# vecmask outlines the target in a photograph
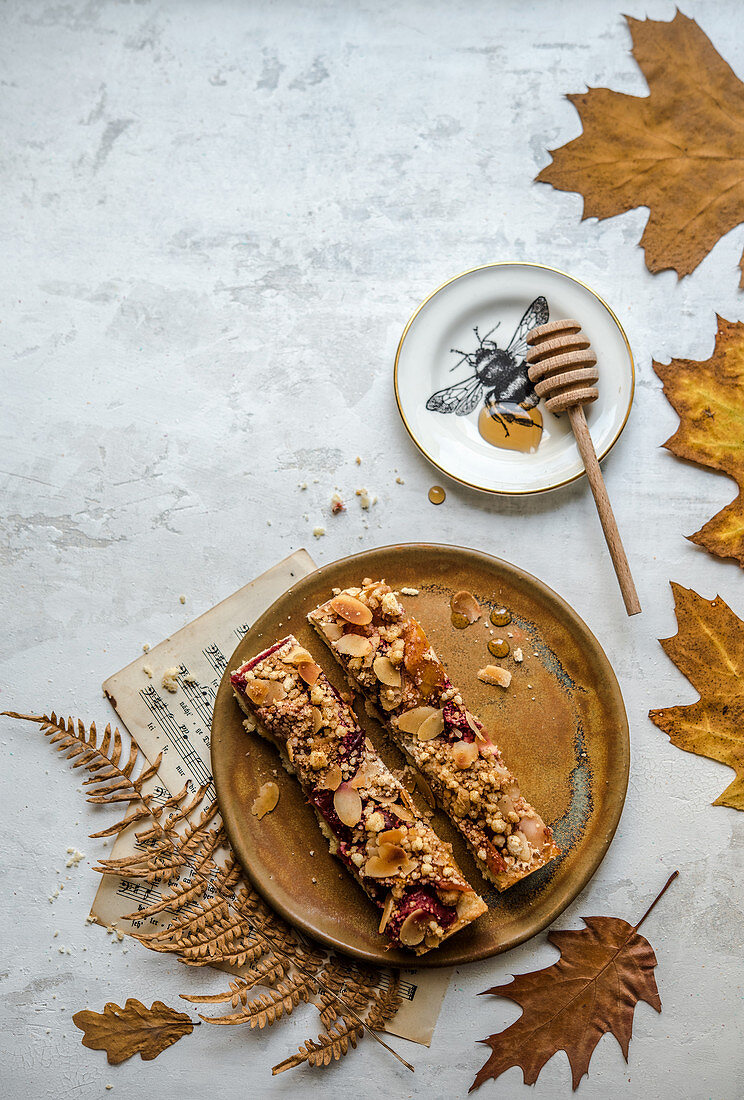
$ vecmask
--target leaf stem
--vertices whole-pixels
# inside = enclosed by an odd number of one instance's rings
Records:
[[[679,871],[675,870],[669,878],[664,886],[633,929],[636,933],[648,916],[675,879],[679,876]]]

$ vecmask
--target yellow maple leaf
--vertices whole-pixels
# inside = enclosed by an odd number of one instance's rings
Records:
[[[672,743],[679,748],[726,764],[736,771],[736,777],[713,804],[744,810],[744,622],[718,597],[711,601],[673,582],[678,632],[674,637],[660,641],[665,652],[698,692],[701,698],[693,704],[652,710],[649,715],[652,721],[669,736]]]
[[[719,318],[713,355],[706,362],[674,359],[667,365],[654,362],[652,366],[664,384],[664,392],[680,418],[680,427],[664,446],[677,456],[724,473],[736,481],[740,490],[736,498],[689,539],[717,556],[736,558],[744,567],[744,500],[741,495],[744,484],[744,324]]]
[[[580,192],[584,198],[583,216],[604,219],[641,206],[649,207],[649,218],[640,242],[651,273],[671,268],[681,277],[693,271],[721,237],[744,220],[744,86],[695,21],[678,12],[671,22],[626,18],[632,37],[632,52],[648,83],[648,97],[631,96],[602,88],[567,96],[578,110],[584,134],[551,153],[553,160],[536,177],[559,190]],[[742,255],[740,286],[744,287],[744,259]]]

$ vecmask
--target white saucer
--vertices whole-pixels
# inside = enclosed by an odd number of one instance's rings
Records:
[[[537,493],[565,485],[585,473],[567,417],[550,415],[540,401],[544,432],[533,453],[505,450],[486,441],[479,432],[478,421],[485,397],[520,375],[525,341],[513,338],[544,319],[577,318],[597,355],[599,400],[584,407],[597,454],[604,458],[618,438],[628,418],[634,393],[634,363],[628,340],[616,316],[605,302],[585,285],[555,269],[535,264],[511,262],[482,266],[456,276],[431,294],[418,308],[404,329],[396,355],[394,377],[397,405],[408,432],[425,457],[449,477],[479,490],[507,494]],[[496,369],[497,350],[510,347],[515,352],[510,367]],[[477,364],[474,354],[482,348]]]

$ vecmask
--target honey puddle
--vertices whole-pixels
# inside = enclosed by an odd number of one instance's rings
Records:
[[[526,411],[517,405],[505,404],[483,406],[478,417],[478,430],[484,440],[496,447],[527,453],[535,453],[541,439],[543,422],[542,415],[537,408]],[[496,418],[494,413],[498,415],[509,413],[520,418],[515,421],[505,422]],[[530,424],[526,423],[529,416]]]

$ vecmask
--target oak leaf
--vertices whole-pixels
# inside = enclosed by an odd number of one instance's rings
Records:
[[[139,1052],[143,1060],[152,1060],[182,1037],[192,1032],[195,1025],[187,1014],[179,1012],[159,1001],[154,1002],[150,1009],[136,999],[128,998],[123,1009],[111,1001],[105,1005],[103,1013],[98,1013],[91,1010],[83,1010],[74,1014],[73,1023],[85,1033],[81,1043],[91,1049],[106,1050],[109,1064],[119,1064]]]
[[[654,369],[663,383],[664,393],[680,417],[680,427],[663,446],[677,456],[724,473],[736,481],[740,491],[736,498],[689,538],[713,554],[723,558],[734,557],[744,567],[744,453],[741,446],[744,433],[744,324],[719,318],[714,351],[710,359],[702,362],[674,358],[668,365],[653,362]]]
[[[489,1058],[477,1074],[470,1092],[490,1078],[494,1079],[513,1066],[521,1067],[525,1084],[534,1084],[546,1062],[559,1050],[565,1050],[570,1063],[574,1090],[588,1071],[591,1056],[602,1035],[608,1032],[615,1034],[627,1062],[635,1005],[644,1000],[660,1013],[661,1005],[654,974],[657,961],[652,947],[637,931],[679,872],[674,872],[635,928],[623,919],[603,916],[583,918],[586,929],[550,932],[547,938],[561,953],[561,958],[551,966],[535,972],[515,976],[511,983],[483,991],[514,1000],[523,1010],[522,1016],[502,1032],[480,1041],[492,1048]]]
[[[649,218],[640,241],[649,271],[655,273],[672,267],[680,277],[693,271],[721,237],[744,220],[744,86],[695,21],[678,11],[672,22],[626,18],[632,38],[632,54],[646,78],[650,94],[646,98],[617,93],[603,87],[567,96],[579,112],[583,134],[551,153],[553,160],[536,178],[559,190],[580,192],[584,198],[583,218],[605,219],[638,207],[649,207]],[[740,263],[740,286],[744,287],[744,255]]]
[[[719,597],[709,601],[678,584],[672,583],[678,627],[676,636],[660,641],[665,652],[698,692],[701,698],[693,704],[652,710],[649,715],[652,721],[669,736],[672,743],[679,748],[726,764],[736,770],[736,777],[713,804],[744,810],[744,624]]]

